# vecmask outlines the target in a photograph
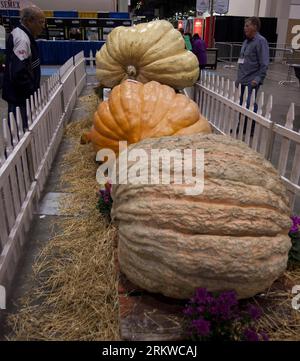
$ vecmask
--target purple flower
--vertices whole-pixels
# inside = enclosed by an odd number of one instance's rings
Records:
[[[192,323],[193,328],[197,331],[198,335],[204,337],[209,335],[210,331],[210,322],[203,319],[199,319],[197,320],[193,320]]]
[[[219,314],[219,307],[218,307],[219,305],[217,304],[217,300],[214,300],[209,306],[209,310],[210,314],[214,316],[218,316]]]
[[[193,307],[189,306],[187,306],[183,311],[183,313],[187,316],[193,316],[195,313],[195,309]]]
[[[110,190],[106,189],[100,189],[99,195],[100,195],[102,199],[105,204],[109,204],[111,200],[111,197]]]
[[[203,306],[198,306],[196,309],[199,314],[203,314],[205,312],[206,308]]]
[[[107,191],[107,192],[111,193],[112,187],[112,185],[110,181],[105,184],[105,188]]]
[[[238,301],[236,297],[236,293],[233,291],[227,291],[229,292],[224,292],[220,294],[218,298],[213,299],[213,300],[210,304],[208,309],[211,314],[212,315],[216,318],[220,320],[224,320],[228,321],[233,319],[239,316],[238,309]]]
[[[253,305],[249,305],[248,308],[248,312],[250,316],[253,320],[258,320],[262,315],[262,314],[261,310],[257,307]]]
[[[291,218],[293,222],[293,223],[298,224],[300,224],[300,217],[296,216],[292,216]]]
[[[244,331],[244,336],[247,342],[248,341],[259,341],[259,337],[258,335],[253,329],[249,328]]]
[[[293,233],[297,233],[298,231],[298,226],[294,225],[292,227],[291,225],[290,232]]]
[[[257,307],[253,305],[249,305],[247,309],[240,309],[236,291],[228,291],[218,294],[212,293],[203,288],[196,289],[194,296],[184,310],[184,314],[190,318],[191,322],[189,328],[192,334],[192,338],[197,337],[209,339],[219,338],[231,340],[236,339],[251,341],[269,340],[266,333],[259,333],[254,330],[254,321],[258,320],[262,314],[261,310]]]
[[[231,308],[229,304],[220,304],[219,307],[219,315],[221,319],[226,320],[230,320],[232,317],[232,312]]]
[[[221,293],[218,299],[220,303],[221,302],[226,304],[230,307],[235,306],[238,304],[237,296],[235,291],[226,291],[226,292]]]
[[[296,216],[291,216],[293,217],[290,217],[293,223],[290,229],[290,232],[293,233],[297,233],[299,231],[299,227],[298,227],[300,224],[300,217]]]
[[[194,298],[195,302],[199,302],[200,303],[205,302],[205,301],[208,296],[208,291],[204,288],[198,288],[196,291],[195,296]]]
[[[196,291],[195,295],[192,300],[192,302],[196,303],[200,305],[210,304],[213,300],[211,293],[210,293],[204,288],[198,288]]]

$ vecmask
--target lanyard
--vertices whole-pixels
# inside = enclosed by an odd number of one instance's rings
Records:
[[[251,43],[253,39],[249,40],[246,40],[246,43],[243,44],[241,51],[240,57],[243,58],[245,57],[245,53],[248,47]]]

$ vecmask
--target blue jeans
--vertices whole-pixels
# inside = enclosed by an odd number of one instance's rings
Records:
[[[260,89],[260,84],[254,87],[250,84],[248,85],[242,85],[241,88],[240,105],[244,104],[243,103],[243,99],[246,88],[247,86],[248,88],[248,96],[246,102],[246,108],[249,109],[250,107],[251,96],[253,91],[255,91],[255,95],[254,112],[257,113],[258,107],[258,105],[256,101],[258,93],[259,87]],[[246,116],[245,118],[243,132],[245,135],[247,127],[247,122],[248,118]],[[251,128],[251,134],[253,137],[254,132],[255,124],[253,121]],[[239,131],[239,126],[240,122],[239,122],[237,130],[238,133]]]
[[[258,108],[257,101],[256,103],[258,93],[260,86],[260,84],[254,87],[250,84],[248,85],[243,85],[241,86],[241,90],[240,105],[244,104],[243,103],[243,98],[245,91],[246,87],[248,87],[248,95],[246,103],[247,110],[248,109],[250,108],[250,104],[251,96],[254,89],[255,92],[255,99],[254,108],[254,112],[257,113]]]

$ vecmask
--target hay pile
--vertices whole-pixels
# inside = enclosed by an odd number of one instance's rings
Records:
[[[284,275],[272,285],[272,287],[264,294],[260,296],[255,296],[254,301],[262,308],[263,316],[259,322],[258,326],[265,330],[269,334],[270,340],[283,341],[300,341],[300,310],[294,310],[292,307],[292,298],[296,296],[292,294],[292,290],[295,285],[300,285],[300,269],[299,267],[292,270],[286,271]]]
[[[117,277],[114,263],[115,241],[116,232],[113,226],[108,226],[95,207],[97,201],[96,192],[99,187],[95,178],[97,166],[95,162],[95,154],[90,145],[81,146],[78,141],[83,129],[90,127],[90,118],[81,122],[71,123],[68,127],[66,134],[68,141],[75,143],[70,152],[64,157],[65,171],[60,180],[68,185],[68,192],[72,193],[72,199],[68,198],[68,202],[63,201],[64,214],[70,214],[66,217],[58,217],[53,229],[59,229],[42,251],[33,267],[33,287],[21,301],[21,306],[18,313],[9,317],[9,323],[15,333],[9,339],[20,340],[119,340]],[[90,101],[87,108],[93,110],[96,96],[88,96]]]
[[[95,92],[78,98],[78,105],[84,107],[87,112],[91,115],[92,115],[95,110],[97,105],[99,101],[99,99],[95,93]]]
[[[72,122],[67,128],[67,137],[76,139],[80,139],[81,136],[84,131],[90,131],[93,121],[93,116],[98,104],[99,100],[99,98],[95,95],[97,94],[88,94],[90,95],[83,96],[79,98],[78,99],[78,105],[80,108],[84,108],[87,114],[87,118],[76,122]]]

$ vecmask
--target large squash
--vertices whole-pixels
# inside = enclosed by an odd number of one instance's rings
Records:
[[[211,291],[235,290],[240,298],[248,298],[268,288],[285,270],[291,244],[288,234],[290,223],[290,212],[286,191],[277,172],[271,164],[243,143],[228,137],[213,134],[202,136],[167,137],[160,139],[147,139],[129,148],[129,150],[141,148],[150,153],[151,149],[205,149],[205,175],[204,192],[196,196],[187,196],[183,185],[114,185],[112,217],[119,227],[118,257],[121,270],[133,283],[149,291],[180,299],[188,298],[193,295],[195,288],[204,287]],[[129,163],[128,171],[134,165]]]
[[[168,21],[162,20],[159,20],[148,23],[144,23],[131,27],[116,27],[109,35],[107,41],[97,53],[96,58],[97,77],[101,85],[107,87],[113,87],[126,79],[134,79],[144,83],[154,80],[172,87],[180,89],[186,87],[190,87],[197,81],[199,74],[199,64],[196,56],[190,51],[185,50],[185,43],[181,34]]]
[[[201,133],[206,134],[211,132],[210,126],[207,120],[200,115],[197,104],[184,95],[175,93],[174,89],[153,81],[145,84],[135,81],[127,80],[114,88],[112,91],[108,101],[101,102],[94,116],[94,122],[93,129],[82,137],[83,142],[90,141],[93,143],[96,151],[103,148],[109,148],[118,153],[119,147],[119,141],[126,141],[130,144],[138,142],[144,138],[169,136],[175,134],[179,135]]]

